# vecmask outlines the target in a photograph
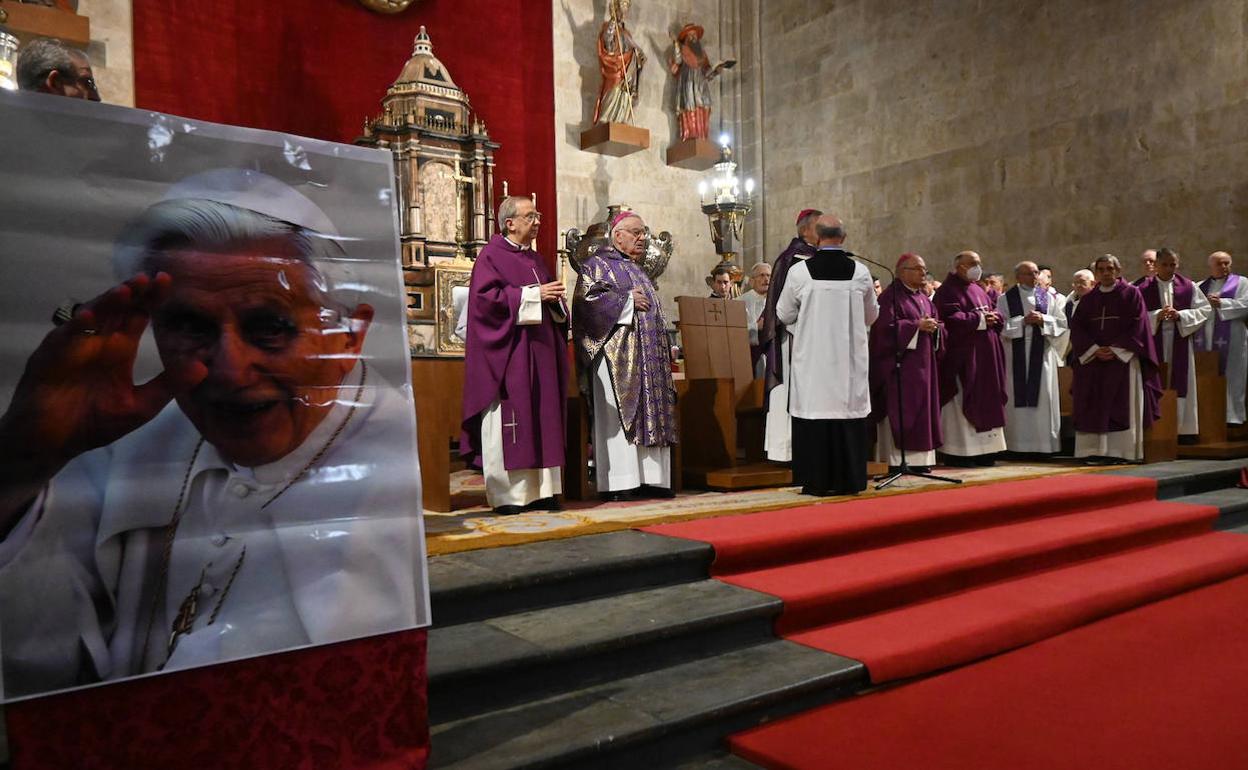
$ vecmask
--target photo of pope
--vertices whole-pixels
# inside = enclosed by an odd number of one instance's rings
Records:
[[[364,343],[375,323],[368,285],[352,274],[361,259],[347,257],[332,221],[309,197],[273,177],[252,170],[218,169],[184,178],[127,224],[113,246],[112,265],[118,283],[87,302],[59,307],[50,330],[30,355],[0,425],[0,653],[4,699],[163,670],[189,667],[408,628],[428,622],[419,572],[423,559],[411,400],[370,366]],[[163,372],[139,385],[133,372],[149,327]]]

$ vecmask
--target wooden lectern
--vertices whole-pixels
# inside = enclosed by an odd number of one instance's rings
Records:
[[[791,483],[791,472],[782,466],[761,462],[761,430],[748,430],[762,405],[762,382],[754,380],[749,345],[747,312],[743,302],[712,298],[678,297],[681,336],[685,355],[685,381],[677,383],[678,405],[685,484],[692,486],[723,490],[786,485]],[[738,459],[739,438],[748,437],[745,462]]]

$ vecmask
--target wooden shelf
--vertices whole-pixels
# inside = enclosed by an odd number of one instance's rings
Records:
[[[90,41],[90,30],[88,18],[65,9],[15,2],[8,0],[0,0],[0,9],[7,18],[2,25],[18,37],[22,44],[36,37],[50,37],[59,39],[73,46],[85,49]]]
[[[620,157],[650,148],[650,135],[647,129],[619,123],[599,123],[580,134],[580,148],[585,151],[589,151],[611,156]]]

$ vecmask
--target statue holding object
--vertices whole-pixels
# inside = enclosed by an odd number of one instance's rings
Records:
[[[711,107],[710,82],[724,70],[732,68],[737,61],[730,59],[712,67],[702,44],[704,29],[697,24],[686,24],[673,42],[672,57],[668,63],[671,74],[678,78],[676,104],[681,140],[698,139],[708,139]]]
[[[617,123],[632,124],[640,77],[646,58],[644,54],[634,41],[625,24],[625,16],[631,4],[631,0],[610,0],[608,20],[602,26],[597,43],[598,56],[602,81],[594,115],[594,123]]]

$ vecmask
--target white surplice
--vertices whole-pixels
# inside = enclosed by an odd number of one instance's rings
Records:
[[[764,442],[765,453],[768,459],[777,462],[790,462],[792,454],[791,417],[789,410],[790,372],[792,352],[792,335],[787,329],[778,333],[782,339],[776,340],[781,362],[781,371],[785,380],[770,390],[768,395]],[[794,253],[792,265],[796,265],[807,258],[803,255]]]
[[[765,309],[767,298],[766,292],[761,294],[751,289],[736,299],[746,304],[747,329],[751,346],[757,346],[759,342],[759,328],[758,323]],[[764,357],[760,356],[754,367],[754,379],[764,378],[766,365]]]
[[[1226,419],[1229,424],[1241,424],[1246,421],[1245,408],[1245,389],[1248,384],[1248,329],[1243,322],[1248,315],[1248,279],[1240,275],[1234,297],[1221,298],[1221,303],[1199,333],[1205,336],[1206,349],[1214,350],[1214,327],[1217,320],[1234,321],[1230,325],[1230,335],[1226,366],[1227,394]],[[1214,293],[1220,292],[1227,279],[1212,279],[1209,290]]]
[[[786,379],[792,383],[789,393],[789,413],[796,417],[813,420],[840,420],[865,418],[870,412],[868,329],[878,316],[879,309],[870,274],[864,265],[856,262],[851,280],[815,280],[810,274],[807,261],[791,267],[777,305],[777,319],[788,326],[793,335],[791,368],[786,372]]]
[[[558,467],[508,470],[504,465],[503,428],[504,418],[499,400],[495,400],[483,414],[481,428],[481,449],[483,473],[485,480],[487,503],[491,508],[511,505],[523,507],[538,500],[562,494],[562,469]],[[535,325],[542,323],[543,304],[540,295],[540,286],[535,284],[521,288],[521,300],[515,322],[516,326]],[[567,319],[559,305],[550,305],[547,309],[559,322]]]
[[[1004,432],[1007,448],[1013,452],[1054,453],[1060,451],[1060,400],[1058,374],[1068,343],[1069,330],[1064,310],[1065,300],[1061,295],[1050,295],[1048,312],[1044,314],[1042,323],[1037,327],[1026,325],[1023,317],[1036,309],[1034,289],[1020,286],[1019,293],[1023,315],[1011,317],[1006,292],[999,297],[997,310],[1005,320],[1002,332],[1004,342],[1007,402]],[[1040,330],[1045,347],[1038,404],[1034,407],[1015,407],[1014,364],[1014,340],[1023,337],[1025,359],[1029,364],[1035,328]]]
[[[1162,334],[1163,349],[1159,352],[1164,363],[1172,362],[1175,333],[1189,338],[1187,384],[1187,396],[1178,399],[1178,435],[1194,435],[1199,433],[1196,383],[1194,335],[1207,321],[1213,309],[1198,285],[1194,285],[1191,309],[1179,310],[1179,321],[1160,321],[1160,309],[1149,312],[1150,331],[1155,334],[1160,326]],[[1173,305],[1173,282],[1157,278],[1162,307]],[[1163,383],[1163,387],[1172,387],[1171,383]]]
[[[601,492],[626,491],[644,485],[671,488],[670,447],[651,447],[638,445],[629,441],[620,420],[618,402],[605,356],[601,356],[595,368],[592,386],[594,405],[593,436],[597,489]],[[630,326],[633,322],[633,298],[629,296],[616,325]]]

